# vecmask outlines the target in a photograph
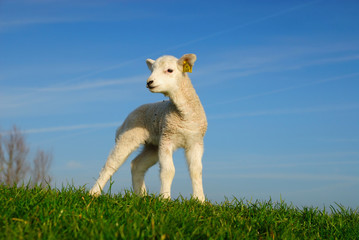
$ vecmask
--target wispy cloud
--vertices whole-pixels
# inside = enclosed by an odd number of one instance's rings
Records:
[[[221,74],[216,79],[214,83],[216,84],[233,79],[242,79],[245,77],[256,75],[264,73],[272,73],[292,71],[308,68],[308,67],[321,66],[336,63],[356,61],[359,60],[359,55],[350,55],[338,57],[323,57],[313,60],[309,61],[302,57],[299,60],[297,56],[295,62],[291,59],[290,54],[287,55],[282,57],[282,58],[263,61],[263,59],[256,62],[242,64],[241,62],[246,62],[250,56],[242,57],[241,61],[236,61],[230,60],[224,63],[223,62],[219,65],[208,67],[209,71],[202,71],[202,75],[207,75],[217,73]],[[262,55],[263,58],[267,58],[267,57]],[[309,55],[304,57],[311,56]]]
[[[202,41],[220,36],[228,33],[233,32],[246,27],[275,18],[276,18],[307,7],[322,1],[323,0],[316,0],[302,4],[296,5],[282,10],[250,21],[228,28],[224,29],[220,31],[215,31],[207,35],[182,43],[166,49],[163,50],[165,51],[171,51],[191,45]]]
[[[345,143],[343,142],[352,143],[359,142],[359,138],[333,138],[327,139],[328,138],[324,139],[320,139],[320,141],[325,142],[330,142]]]
[[[73,18],[65,17],[67,18],[55,17],[46,17],[41,18],[35,18],[21,19],[7,20],[3,20],[0,24],[0,30],[3,29],[15,27],[30,25],[41,24],[45,24],[64,23],[70,23],[77,22],[86,21],[86,19],[77,18]]]
[[[45,128],[40,128],[32,129],[22,130],[22,133],[29,134],[47,133],[52,132],[57,132],[72,131],[86,129],[95,129],[113,127],[121,125],[121,122],[108,122],[110,123],[105,123],[87,124],[83,124],[67,126],[60,126]]]
[[[209,105],[210,106],[215,106],[219,105],[232,103],[244,100],[246,100],[260,97],[277,94],[284,92],[287,92],[293,90],[299,89],[307,87],[326,83],[345,79],[348,79],[359,76],[359,73],[351,73],[353,74],[348,74],[319,80],[311,82],[306,84],[291,86],[270,91],[254,94],[232,99],[229,100],[216,102]]]
[[[264,174],[264,176],[260,174],[254,177],[257,178],[273,179],[286,180],[304,180],[309,181],[307,180],[326,181],[353,181],[357,182],[359,181],[359,177],[357,176],[343,175],[337,175],[329,174],[331,175],[305,174]],[[251,178],[252,176],[250,175],[246,175],[248,176],[243,176],[246,177]]]
[[[142,82],[144,87],[147,75],[139,75],[133,77],[113,79],[94,80],[71,84],[66,84],[66,80],[57,85],[54,85],[46,87],[31,88],[15,87],[0,87],[0,109],[3,113],[2,116],[8,115],[14,112],[24,112],[28,111],[24,107],[28,108],[32,106],[33,107],[46,105],[48,103],[66,104],[66,102],[73,102],[71,103],[82,101],[82,102],[91,101],[98,99],[103,101],[105,98],[112,99],[115,97],[112,91],[117,86],[136,84]],[[119,95],[117,93],[115,98],[119,99]],[[119,94],[121,89],[118,89]],[[126,96],[123,93],[122,96]]]
[[[229,119],[245,117],[269,116],[274,115],[287,115],[300,114],[319,113],[323,112],[342,111],[347,111],[358,110],[359,108],[359,103],[352,103],[354,104],[340,105],[334,105],[320,106],[304,108],[282,109],[277,109],[257,111],[250,112],[234,113],[222,114],[214,115],[210,115],[209,118],[214,120],[217,119]]]
[[[263,170],[285,168],[287,169],[292,168],[304,167],[309,169],[315,167],[320,168],[331,166],[338,166],[359,165],[359,152],[353,151],[344,152],[338,151],[329,151],[320,153],[283,154],[237,154],[233,157],[228,156],[223,158],[229,159],[225,163],[222,161],[220,165],[218,162],[213,161],[206,163],[206,168],[210,170],[233,171],[239,171],[251,169]],[[239,159],[241,163],[233,166],[232,162],[238,162]]]
[[[250,179],[273,180],[289,180],[312,181],[342,181],[359,182],[359,177],[357,176],[343,175],[335,175],[331,174],[326,175],[318,174],[298,174],[294,173],[288,174],[278,173],[250,174],[239,174],[241,173],[233,174],[213,174],[209,173],[211,174],[206,174],[206,177],[211,178],[219,178],[242,179]]]
[[[43,133],[64,132],[68,132],[81,130],[92,129],[98,129],[105,128],[121,126],[122,122],[108,122],[106,123],[102,123],[86,124],[82,124],[63,126],[58,126],[43,128],[37,128],[21,130],[21,133],[26,134],[39,134]],[[0,132],[0,134],[4,136],[10,133],[6,131],[2,131],[4,132]]]
[[[36,25],[44,25],[68,23],[97,22],[117,22],[130,20],[151,18],[155,17],[153,13],[148,11],[132,9],[130,11],[126,11],[126,9],[119,7],[117,11],[113,14],[107,11],[108,5],[102,1],[89,1],[45,0],[33,1],[29,0],[25,1],[18,1],[14,0],[4,4],[7,9],[12,9],[13,14],[2,14],[0,24],[0,31],[5,30]],[[47,8],[49,11],[39,11],[40,8]],[[32,12],[37,12],[36,16],[30,13]],[[117,4],[115,3],[110,6],[114,6]],[[26,8],[26,12],[22,10]]]
[[[136,76],[128,78],[118,79],[113,79],[97,80],[89,82],[82,82],[82,83],[65,86],[62,84],[58,86],[54,86],[39,88],[33,89],[34,91],[45,92],[53,92],[74,91],[79,91],[91,89],[96,89],[106,87],[117,86],[115,85],[131,84],[139,82],[145,82],[147,77],[147,75],[139,75],[141,76]]]
[[[80,169],[84,167],[83,166],[80,162],[74,161],[70,161],[66,163],[66,168],[72,170],[76,169]]]
[[[268,15],[235,26],[219,31],[214,31],[214,32],[195,39],[189,40],[191,41],[181,43],[177,45],[140,56],[124,63],[119,64],[115,64],[111,66],[107,67],[101,69],[84,75],[79,77],[80,79],[122,67],[125,65],[133,62],[140,59],[144,59],[149,56],[155,56],[160,54],[164,54],[169,52],[175,50],[191,45],[198,42],[204,41],[208,39],[217,37],[249,26],[255,24],[293,12],[317,3],[323,0],[315,0],[302,4],[296,5]],[[0,23],[0,29],[7,27],[28,25],[37,24],[67,23],[68,22],[77,22],[94,21],[94,19],[87,17],[44,17],[42,18],[21,19],[11,20],[5,20]],[[147,13],[142,12],[141,14],[132,14],[129,17],[128,13],[120,15],[125,19],[133,18],[133,16],[145,16],[149,17]],[[102,18],[97,17],[95,21],[107,21]],[[106,20],[116,21],[112,18],[111,18]],[[41,4],[46,1],[40,1]]]
[[[278,68],[272,67],[273,71],[287,71],[300,69],[308,67],[316,66],[321,65],[325,65],[335,63],[347,62],[359,60],[359,55],[346,55],[348,56],[334,57],[329,57],[321,58],[316,60],[308,61],[301,63],[286,66],[280,67],[276,67]]]

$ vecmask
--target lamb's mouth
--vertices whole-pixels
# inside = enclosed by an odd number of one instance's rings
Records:
[[[149,90],[152,90],[157,87],[155,86],[148,86]]]

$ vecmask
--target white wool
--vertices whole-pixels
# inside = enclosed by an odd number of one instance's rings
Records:
[[[125,161],[132,152],[137,149],[140,145],[145,145],[142,151],[131,163],[132,182],[134,192],[140,195],[146,194],[146,189],[144,180],[144,176],[147,170],[159,161],[160,169],[161,188],[160,193],[163,198],[171,198],[171,186],[175,171],[172,156],[173,152],[178,148],[184,148],[186,155],[189,170],[193,188],[193,197],[203,202],[205,198],[203,191],[202,180],[202,170],[203,138],[207,129],[207,122],[205,112],[188,76],[184,71],[183,65],[188,64],[192,67],[196,59],[196,55],[192,54],[185,54],[179,59],[172,56],[163,56],[155,60],[149,59],[145,60],[152,73],[147,81],[147,87],[154,93],[161,93],[169,97],[169,101],[155,103],[142,105],[130,113],[122,125],[118,129],[116,133],[116,144],[109,156],[105,165],[100,173],[98,180],[90,191],[92,195],[99,195],[107,182],[111,177]]]

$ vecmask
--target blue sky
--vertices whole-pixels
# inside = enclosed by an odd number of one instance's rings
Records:
[[[133,1],[2,0],[0,4],[0,128],[5,131],[15,124],[23,131],[32,150],[40,148],[52,151],[54,158],[51,171],[56,187],[68,183],[92,186],[114,143],[115,131],[130,111],[144,103],[160,101],[166,98],[162,95],[150,93],[145,85],[149,72],[145,63],[146,58],[155,59],[164,54],[179,57],[186,53],[196,53],[198,59],[190,76],[206,110],[209,126],[205,139],[204,170],[204,189],[208,199],[219,202],[232,197],[264,200],[281,198],[298,206],[328,206],[336,202],[352,207],[358,207],[359,189],[359,20],[357,1]],[[176,171],[172,189],[175,198],[179,193],[188,198],[192,191],[183,151],[179,149],[174,156]],[[113,192],[131,188],[130,163],[133,154],[114,176]],[[146,184],[151,192],[159,192],[160,184],[157,164],[146,175]]]

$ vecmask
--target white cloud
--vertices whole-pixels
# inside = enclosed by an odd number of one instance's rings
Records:
[[[359,109],[359,103],[352,103],[354,104],[340,105],[332,105],[320,106],[304,108],[279,109],[264,110],[260,111],[232,113],[224,114],[211,115],[207,118],[212,119],[228,119],[246,117],[266,116],[275,115],[284,115],[301,114],[318,113],[322,112],[343,111],[348,111],[355,110]]]
[[[138,75],[136,76],[127,78],[95,80],[71,84],[65,80],[61,84],[44,87],[31,88],[15,87],[0,87],[0,111],[2,112],[1,117],[18,116],[32,114],[58,113],[61,111],[66,111],[70,108],[66,107],[92,102],[104,102],[102,101],[112,102],[131,98],[131,87],[142,82],[143,87],[145,90],[145,83],[148,76],[146,75]]]
[[[156,14],[148,11],[131,9],[131,11],[121,8],[113,14],[104,14],[105,10],[109,5],[100,1],[72,1],[56,0],[48,1],[50,0],[30,1],[29,0],[23,1],[16,1],[12,0],[11,3],[6,5],[6,8],[10,10],[14,14],[2,14],[0,24],[0,31],[5,30],[33,25],[55,24],[62,23],[100,22],[117,22],[141,19],[146,19],[158,17]],[[19,11],[18,5],[26,6],[28,10],[21,12],[21,8]],[[46,8],[50,11],[35,11],[40,7]],[[79,10],[74,14],[74,9]],[[31,12],[37,12],[36,16]],[[88,11],[83,11],[85,9]]]
[[[325,142],[334,142],[338,143],[340,142],[345,143],[343,142],[352,143],[359,142],[359,138],[333,138],[329,139],[325,138],[327,139],[320,139],[320,141]]]
[[[348,74],[334,77],[315,81],[305,84],[293,86],[277,89],[271,91],[255,94],[250,95],[232,99],[224,101],[212,103],[210,106],[215,105],[213,106],[225,104],[232,103],[244,100],[271,95],[272,95],[293,90],[299,89],[311,86],[325,83],[330,82],[346,79],[359,76],[359,73],[351,73],[353,74]]]
[[[270,60],[264,60],[269,56],[263,55],[257,55],[260,60],[251,62],[250,56],[242,56],[242,59],[233,61],[229,59],[225,62],[221,62],[221,64],[213,66],[208,66],[204,69],[200,69],[198,75],[212,75],[216,73],[220,74],[220,76],[215,78],[215,84],[231,79],[239,79],[245,77],[259,74],[264,73],[273,73],[291,71],[300,69],[304,69],[310,67],[330,64],[335,63],[347,62],[356,61],[359,59],[359,55],[350,55],[339,57],[324,57],[318,58],[314,60],[309,61],[304,58],[296,56],[291,56],[289,52],[288,55],[284,56],[281,58],[273,58]],[[294,63],[292,57],[296,59]],[[309,55],[304,57],[309,57]]]
[[[217,162],[213,161],[207,162],[206,167],[209,171],[240,171],[249,169],[266,170],[270,169],[287,168],[307,167],[310,168],[316,167],[322,169],[323,167],[336,166],[359,165],[359,152],[352,151],[344,152],[337,152],[308,153],[296,154],[239,154],[237,153],[233,156],[223,156],[223,158],[228,160],[225,162]],[[241,163],[234,166],[230,163],[238,162],[238,158]]]
[[[41,128],[24,130],[21,132],[28,134],[44,133],[53,132],[57,132],[70,131],[86,129],[102,128],[113,127],[121,125],[121,122],[109,122],[111,123],[107,123],[87,124],[83,124],[67,126],[59,126],[47,128]]]
[[[43,92],[52,92],[73,91],[78,91],[90,89],[108,87],[119,85],[127,84],[131,84],[139,82],[145,82],[147,77],[147,75],[139,75],[141,76],[136,76],[127,78],[119,79],[113,79],[97,80],[89,82],[82,82],[82,83],[65,86],[56,86],[33,89],[36,91]]]
[[[359,176],[339,175],[330,175],[310,174],[297,174],[293,173],[289,174],[276,173],[272,173],[256,174],[258,173],[250,174],[239,174],[241,173],[233,174],[216,174],[208,173],[205,177],[212,178],[219,178],[242,179],[251,179],[274,180],[289,180],[312,181],[342,181],[359,182]]]
[[[39,128],[20,130],[24,134],[38,134],[43,133],[62,132],[67,132],[80,130],[89,129],[97,129],[113,127],[119,126],[123,123],[121,122],[110,122],[106,123],[102,123],[88,124],[83,124],[64,126],[60,126],[44,128]],[[9,133],[5,131],[2,132],[0,132],[1,135],[6,135]]]
[[[202,42],[202,41],[226,34],[232,32],[239,30],[239,29],[247,27],[258,23],[266,21],[270,19],[285,15],[291,12],[300,10],[301,9],[307,7],[323,0],[316,0],[318,1],[314,1],[307,3],[296,5],[271,14],[243,23],[240,24],[226,29],[223,29],[219,31],[215,31],[207,35],[179,44],[175,46],[164,49],[165,52],[171,51],[191,45],[198,42]]]
[[[84,20],[73,18],[58,18],[54,17],[50,18],[32,18],[24,19],[6,20],[1,22],[0,25],[0,29],[26,25],[41,24],[63,23],[70,22],[75,22],[84,21]]]
[[[66,168],[71,170],[83,168],[83,165],[81,163],[74,161],[70,161],[66,163]]]

